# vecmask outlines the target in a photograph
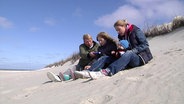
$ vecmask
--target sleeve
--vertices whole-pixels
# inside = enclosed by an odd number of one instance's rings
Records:
[[[88,54],[90,53],[86,50],[84,45],[80,45],[79,49],[80,53],[80,57],[84,59],[88,59]]]
[[[139,29],[138,28],[135,32],[136,37],[138,44],[138,45],[131,50],[135,53],[139,53],[143,51],[149,47],[149,45],[143,32]]]
[[[106,44],[107,45],[102,48],[99,48],[99,51],[102,52],[103,55],[111,56],[111,51],[116,51],[117,50],[117,46],[115,42],[110,42]]]

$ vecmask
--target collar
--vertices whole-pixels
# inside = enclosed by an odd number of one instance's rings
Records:
[[[93,48],[94,44],[93,42],[91,47],[89,47],[90,49]]]

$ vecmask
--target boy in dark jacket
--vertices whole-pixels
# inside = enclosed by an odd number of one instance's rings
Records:
[[[129,42],[126,40],[121,40],[118,45],[118,47],[117,51],[112,51],[111,54],[115,56],[114,57],[120,58],[122,54],[123,55],[125,53],[129,46]]]

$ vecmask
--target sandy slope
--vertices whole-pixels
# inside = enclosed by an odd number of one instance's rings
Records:
[[[46,69],[38,71],[26,72],[9,72],[0,71],[0,104],[64,104],[184,104],[184,28],[181,28],[173,32],[163,36],[159,36],[149,39],[150,47],[154,57],[154,59],[144,66],[139,67],[128,70],[122,71],[115,75],[111,77],[105,77],[99,80],[79,79],[74,81],[70,81],[54,83],[50,82],[46,75],[47,72],[50,71],[57,73],[62,70],[63,71],[67,69],[72,66],[70,62],[61,67],[54,68],[50,69]]]

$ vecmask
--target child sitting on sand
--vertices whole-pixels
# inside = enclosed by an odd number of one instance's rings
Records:
[[[118,50],[116,51],[112,51],[111,54],[114,55],[116,56],[114,57],[118,57],[118,58],[125,53],[127,49],[129,46],[129,42],[126,40],[121,40],[118,45]]]

